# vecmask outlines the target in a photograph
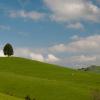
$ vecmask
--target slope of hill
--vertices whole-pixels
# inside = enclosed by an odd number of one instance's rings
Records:
[[[11,96],[3,94],[0,93],[0,100],[25,100],[23,99],[22,99]]]
[[[78,71],[66,68],[61,67],[54,65],[43,63],[36,61],[29,60],[21,58],[11,57],[7,58],[0,58],[0,93],[3,93],[8,95],[12,95],[16,97],[21,98],[23,99],[25,96],[30,95],[31,98],[35,98],[37,100],[91,100],[91,92],[96,89],[99,89],[100,91],[100,74],[91,73],[87,72]],[[1,99],[4,100],[10,100],[8,99]]]

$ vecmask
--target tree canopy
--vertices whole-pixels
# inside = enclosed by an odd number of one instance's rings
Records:
[[[8,57],[14,54],[13,48],[11,44],[7,43],[4,47],[3,49],[4,55],[7,55]]]

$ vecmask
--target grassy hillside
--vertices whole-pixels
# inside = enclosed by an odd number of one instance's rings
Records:
[[[33,98],[36,98],[36,100],[92,100],[91,97],[91,92],[96,89],[100,89],[100,74],[98,74],[87,72],[77,71],[61,67],[55,65],[47,64],[35,61],[25,59],[21,58],[17,58],[11,57],[13,58],[0,58],[0,93],[2,93],[20,98],[22,98],[22,100],[25,96],[30,95],[32,99]],[[10,100],[8,99],[0,99],[1,100]],[[16,98],[15,100],[17,100]],[[19,98],[18,100],[20,100]]]
[[[0,100],[25,100],[23,99],[22,99],[15,97],[7,95],[0,93]]]

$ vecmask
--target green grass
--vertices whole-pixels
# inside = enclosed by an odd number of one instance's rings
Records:
[[[6,94],[9,95],[13,95],[14,99],[13,100],[17,100],[16,97],[19,98],[25,99],[24,98],[25,96],[30,95],[31,98],[36,98],[36,100],[92,100],[91,97],[91,92],[96,89],[99,89],[100,91],[100,74],[96,73],[84,72],[70,69],[57,66],[58,65],[53,65],[39,62],[25,59],[21,58],[16,58],[12,57],[10,58],[0,58],[0,93]],[[11,100],[13,99],[0,99],[1,100]],[[0,97],[2,97],[1,94]],[[17,99],[19,100],[21,99]]]
[[[22,99],[11,96],[0,93],[0,100],[24,100]]]

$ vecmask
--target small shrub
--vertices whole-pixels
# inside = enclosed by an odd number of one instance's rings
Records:
[[[25,99],[26,100],[31,100],[30,96],[26,96]]]

